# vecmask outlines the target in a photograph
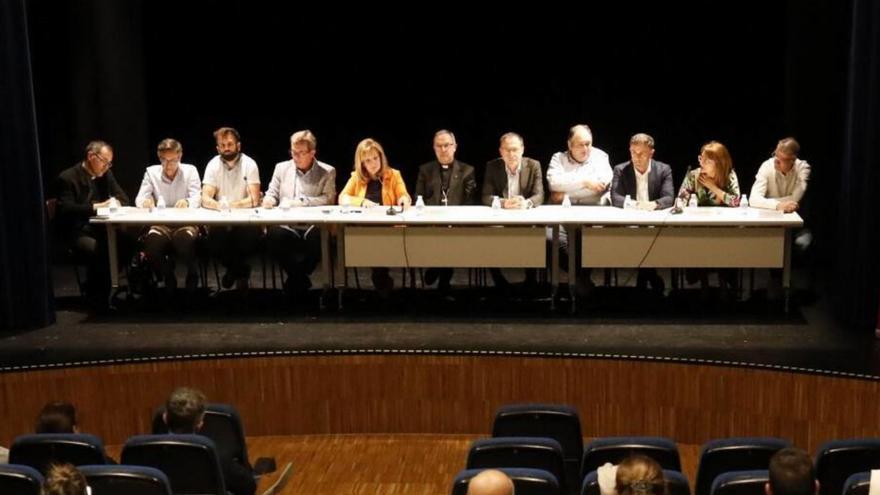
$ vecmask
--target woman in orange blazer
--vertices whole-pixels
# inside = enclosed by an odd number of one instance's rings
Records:
[[[378,142],[370,137],[361,141],[357,147],[354,160],[354,169],[349,180],[339,195],[339,204],[366,207],[378,205],[391,206],[396,205],[411,206],[411,199],[399,171],[390,167],[384,150]]]
[[[357,147],[354,160],[354,171],[339,196],[339,204],[369,207],[377,205],[389,206],[400,205],[407,207],[411,205],[411,200],[399,171],[390,167],[384,150],[380,144],[370,137],[361,141]],[[371,278],[374,286],[381,297],[387,298],[394,285],[393,280],[390,276],[388,268],[376,267],[371,269]]]

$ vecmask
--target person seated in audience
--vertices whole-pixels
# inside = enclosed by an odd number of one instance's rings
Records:
[[[202,392],[191,388],[181,387],[174,390],[167,399],[163,419],[170,433],[177,434],[198,434],[203,425],[206,398]],[[217,451],[227,490],[235,495],[253,495],[257,489],[253,471],[218,449]]]
[[[741,198],[737,176],[733,168],[733,162],[729,151],[721,142],[711,141],[702,146],[698,157],[699,167],[687,173],[678,193],[678,197],[687,205],[691,197],[696,196],[698,206],[716,206],[739,207]],[[726,297],[729,289],[736,285],[736,271],[732,269],[722,269],[718,271],[724,291],[722,295]],[[699,280],[704,289],[708,287],[708,271],[704,269],[690,269],[685,272],[688,283],[693,283]]]
[[[168,208],[194,208],[199,206],[201,183],[197,168],[189,164],[181,163],[182,153],[182,143],[169,138],[161,141],[158,146],[157,153],[160,164],[147,167],[134,204],[140,208],[155,208],[162,201]],[[143,238],[145,255],[154,272],[164,280],[166,292],[172,295],[177,286],[177,278],[175,272],[175,257],[180,259],[187,267],[186,290],[192,291],[196,290],[199,281],[195,245],[199,232],[197,226],[183,226],[151,225]]]
[[[86,495],[89,493],[85,477],[77,468],[70,464],[57,464],[50,467],[42,485],[40,495]]]
[[[560,151],[553,155],[547,172],[548,186],[550,190],[549,204],[561,204],[567,194],[572,205],[601,205],[613,176],[608,154],[593,145],[593,136],[590,127],[585,124],[577,124],[569,129],[567,141],[567,151]],[[581,268],[580,251],[569,244],[568,231],[563,227],[559,229],[559,265],[564,270],[568,270],[568,257],[573,250],[576,257],[578,292],[581,296],[587,296],[594,286],[591,277],[591,268]],[[548,229],[548,238],[552,234]]]
[[[499,198],[501,207],[505,209],[525,209],[541,205],[544,200],[543,180],[540,162],[524,156],[524,142],[522,137],[514,132],[508,132],[501,136],[499,143],[499,152],[501,156],[488,162],[486,166],[482,189],[482,203],[487,206],[491,206],[495,197]],[[505,292],[509,289],[509,284],[499,268],[491,268],[490,272],[495,286]],[[527,286],[533,286],[537,283],[535,270],[527,269],[525,282]]]
[[[370,137],[361,141],[357,146],[354,158],[354,168],[349,179],[339,196],[339,205],[347,205],[369,207],[382,205],[389,207],[400,206],[405,208],[411,205],[412,201],[405,184],[399,171],[391,167],[382,145]],[[387,296],[394,284],[387,268],[372,268],[371,276],[374,286],[383,296]]]
[[[336,171],[334,167],[316,159],[316,138],[310,130],[299,130],[290,136],[290,159],[276,164],[263,204],[263,208],[321,206],[333,204],[336,199]],[[320,260],[321,252],[320,230],[313,225],[272,225],[267,228],[267,245],[269,253],[279,264],[288,275],[284,283],[284,291],[289,295],[302,295],[312,286],[310,276]]]
[[[487,469],[482,471],[471,479],[468,484],[467,495],[514,495],[514,485],[512,481],[504,472],[494,469]]]
[[[662,468],[654,459],[641,455],[632,455],[617,465],[607,463],[597,469],[597,479],[601,495],[664,495],[666,491],[666,483]]]
[[[652,136],[639,132],[631,137],[629,147],[631,160],[614,166],[611,190],[612,205],[622,209],[630,206],[623,203],[628,195],[632,201],[635,208],[648,211],[668,208],[673,205],[675,193],[671,168],[668,164],[653,159],[655,148],[655,142]],[[654,268],[643,268],[638,270],[637,287],[645,289],[649,283],[655,292],[662,293],[666,285]]]
[[[91,225],[88,220],[100,209],[108,207],[113,197],[123,206],[130,205],[129,197],[117,182],[112,171],[114,155],[112,145],[96,139],[86,146],[84,159],[61,172],[55,182],[55,191],[57,198],[55,225],[58,240],[73,251],[74,256],[84,261],[87,271],[85,291],[91,309],[99,311],[107,309],[110,289],[110,278],[106,227],[102,225]],[[120,261],[127,260],[133,251],[134,240],[120,228],[117,232],[117,243]]]
[[[738,207],[740,203],[740,191],[737,176],[734,170],[731,156],[728,150],[721,142],[711,141],[702,146],[698,157],[699,167],[687,173],[677,195],[687,204],[692,195],[696,195],[698,206],[721,206]]]
[[[42,434],[75,433],[79,432],[76,419],[76,412],[75,408],[71,403],[64,401],[54,401],[48,403],[43,407],[38,416],[35,428],[35,433]]]
[[[815,495],[819,493],[820,485],[816,477],[812,459],[807,452],[795,447],[788,447],[778,451],[771,457],[769,467],[769,482],[765,484],[765,495]]]
[[[455,136],[451,131],[443,129],[436,132],[433,141],[433,147],[436,159],[420,166],[416,186],[416,196],[422,196],[425,205],[469,205],[474,203],[476,191],[476,185],[474,168],[470,165],[455,159],[457,145]],[[453,268],[428,268],[425,272],[424,278],[427,285],[432,285],[439,279],[438,290],[442,293],[448,293],[450,289],[450,282],[453,275]]]
[[[254,208],[260,205],[260,177],[257,163],[241,151],[241,142],[240,135],[236,129],[229,127],[222,127],[214,132],[217,154],[208,162],[204,173],[201,201],[201,207],[218,210],[223,206],[234,209],[241,208]],[[208,228],[208,241],[212,252],[226,268],[221,284],[223,288],[230,288],[234,285],[241,290],[247,290],[250,277],[250,266],[245,259],[256,252],[259,245],[261,230],[251,226],[229,226],[215,225]]]

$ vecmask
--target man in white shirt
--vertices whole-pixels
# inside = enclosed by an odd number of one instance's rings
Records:
[[[773,155],[761,164],[751,190],[750,206],[758,208],[773,209],[787,213],[797,211],[807,189],[811,169],[809,163],[798,158],[800,147],[798,142],[793,137],[788,137],[779,141]]]
[[[182,144],[171,138],[159,142],[157,153],[160,164],[147,167],[135,203],[138,208],[154,209],[157,205],[177,208],[196,208],[199,204],[201,184],[196,166],[181,163],[182,153]],[[154,271],[164,279],[166,291],[171,295],[178,285],[175,270],[174,254],[187,265],[186,287],[189,292],[198,286],[198,273],[195,261],[195,242],[198,236],[198,228],[194,226],[180,226],[152,225],[143,239],[146,257]]]
[[[336,172],[335,168],[316,159],[316,138],[310,130],[300,130],[290,136],[290,154],[292,159],[276,164],[270,184],[263,202],[263,208],[272,208],[279,205],[283,208],[298,207],[321,206],[334,204],[336,196]],[[320,260],[320,231],[313,225],[303,225],[289,226],[269,226],[267,233],[267,244],[270,255],[275,258],[287,274],[287,278],[284,283],[284,290],[290,295],[301,295],[311,287],[310,275],[314,270]]]
[[[203,182],[201,201],[202,207],[219,210],[221,206],[231,208],[256,208],[260,203],[260,178],[257,164],[253,159],[241,152],[241,142],[239,132],[230,127],[223,127],[214,132],[218,155],[211,159],[206,167]],[[245,259],[257,250],[260,237],[260,230],[252,227],[234,227],[214,226],[209,229],[208,242],[214,255],[227,268],[221,283],[224,288],[231,288],[234,283],[241,290],[247,288],[250,275],[250,268]]]
[[[608,154],[602,150],[593,146],[593,137],[590,127],[584,124],[573,125],[569,130],[567,142],[568,150],[555,153],[551,159],[547,174],[551,204],[560,204],[567,194],[573,205],[593,205],[608,204],[607,192],[613,176]],[[579,252],[575,247],[570,247],[567,232],[564,228],[560,228],[559,237],[560,256],[559,261],[562,268],[567,270],[569,253],[573,249],[578,259],[576,266],[580,267]],[[594,285],[591,279],[591,269],[578,268],[578,290],[582,296],[586,295]]]

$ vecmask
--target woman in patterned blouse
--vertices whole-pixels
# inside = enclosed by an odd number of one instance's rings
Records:
[[[740,202],[740,191],[736,174],[733,168],[732,160],[727,148],[721,143],[714,140],[702,146],[698,160],[700,167],[688,173],[685,178],[677,195],[687,203],[692,194],[696,194],[699,206],[723,206],[738,207]]]

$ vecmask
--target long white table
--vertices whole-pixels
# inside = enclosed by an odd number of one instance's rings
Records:
[[[162,213],[125,207],[114,213],[103,210],[91,222],[107,225],[112,285],[118,287],[115,227],[127,225],[317,225],[321,228],[322,268],[326,276],[325,289],[338,286],[330,262],[330,234],[337,233],[337,259],[342,272],[347,267],[546,267],[546,231],[551,231],[551,283],[555,297],[559,285],[558,246],[560,225],[568,230],[572,254],[575,248],[574,240],[580,236],[582,267],[762,267],[783,269],[783,285],[787,294],[790,283],[790,231],[804,225],[797,213],[785,214],[769,210],[715,207],[688,209],[678,215],[665,210],[651,212],[604,207],[578,206],[567,208],[553,205],[524,210],[495,210],[482,206],[427,207],[422,210],[411,208],[390,214],[388,207],[348,208],[339,206],[280,209],[241,209],[225,212],[203,209],[166,209]],[[573,302],[576,271],[576,256],[570,255],[568,263],[569,287]]]

